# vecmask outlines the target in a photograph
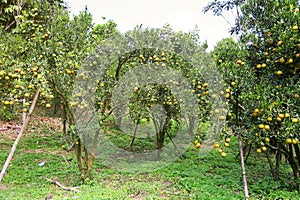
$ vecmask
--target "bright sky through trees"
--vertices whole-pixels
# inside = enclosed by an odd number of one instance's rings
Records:
[[[213,0],[108,0],[67,0],[69,6],[72,13],[76,14],[87,6],[88,10],[92,13],[95,23],[99,23],[103,22],[102,16],[107,18],[105,19],[110,19],[116,22],[119,30],[124,31],[132,29],[137,25],[143,24],[144,27],[161,27],[167,23],[171,24],[174,29],[177,30],[187,31],[192,30],[197,26],[200,31],[201,40],[203,41],[208,40],[209,49],[212,49],[216,42],[226,37],[230,36],[228,32],[229,24],[221,17],[213,16],[212,12],[204,14],[202,11],[203,7]],[[225,16],[230,22],[234,21],[233,15],[229,13]]]

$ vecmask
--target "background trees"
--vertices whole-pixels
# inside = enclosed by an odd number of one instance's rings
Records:
[[[280,168],[283,158],[290,164],[293,174],[291,187],[299,189],[299,176],[300,154],[299,145],[300,65],[299,2],[295,0],[247,1],[234,0],[236,1],[215,1],[206,6],[205,11],[212,10],[216,15],[221,15],[223,11],[233,9],[237,15],[236,23],[231,32],[236,34],[237,40],[230,38],[219,41],[211,55],[223,76],[226,86],[222,92],[213,89],[213,83],[221,88],[222,84],[217,80],[207,83],[202,74],[191,65],[196,62],[206,70],[211,66],[212,60],[205,51],[205,44],[199,44],[199,36],[196,32],[188,33],[175,32],[169,27],[147,30],[152,38],[166,38],[172,40],[172,52],[166,49],[142,48],[117,55],[115,60],[103,70],[103,77],[95,83],[96,100],[94,107],[101,115],[101,125],[109,130],[119,120],[110,118],[112,107],[112,91],[122,77],[137,65],[149,65],[156,67],[169,67],[180,72],[190,85],[188,93],[197,99],[196,107],[200,109],[200,124],[205,124],[210,120],[222,121],[226,119],[228,127],[224,131],[218,149],[226,157],[224,150],[232,133],[227,130],[233,128],[234,135],[240,134],[244,147],[244,151],[247,156],[253,151],[266,154],[271,173],[276,180],[280,180]],[[10,120],[17,117],[19,112],[27,113],[35,91],[40,88],[39,108],[53,108],[53,112],[63,118],[67,149],[75,148],[79,168],[83,179],[91,177],[92,165],[95,157],[94,152],[89,152],[77,131],[72,108],[76,108],[79,112],[87,106],[74,101],[74,83],[85,76],[85,71],[81,71],[83,62],[97,68],[102,61],[95,57],[87,63],[85,58],[95,50],[99,52],[109,45],[115,48],[108,38],[115,36],[127,45],[135,42],[136,33],[144,31],[141,27],[121,35],[112,21],[96,25],[92,23],[92,16],[86,9],[78,15],[71,17],[63,1],[12,1],[0,0],[0,7],[0,95],[0,120]],[[156,147],[162,148],[165,139],[173,140],[174,132],[181,122],[180,113],[180,101],[166,85],[149,84],[145,88],[138,85],[127,85],[133,88],[129,106],[131,117],[136,124],[148,124],[151,120],[151,108],[161,103],[168,114],[168,120],[157,136]],[[227,99],[230,110],[227,114],[223,109],[213,109],[214,98]],[[195,54],[196,60],[183,59],[180,55],[184,46],[180,41],[187,41],[191,48],[186,51]],[[195,136],[197,148],[205,137],[205,133],[199,131]],[[134,134],[130,146],[132,151],[134,144]],[[172,87],[176,85],[176,81],[172,80]],[[78,98],[85,92],[77,93]],[[194,123],[192,116],[188,122]],[[152,67],[148,70],[154,73]]]
[[[238,101],[241,105],[239,112],[238,126],[243,127],[242,134],[247,147],[254,147],[257,153],[265,152],[268,159],[272,175],[279,180],[279,168],[282,157],[285,157],[293,170],[294,180],[297,190],[299,190],[299,146],[298,142],[299,136],[299,73],[299,30],[298,26],[300,21],[299,8],[299,1],[279,1],[275,0],[271,2],[257,1],[229,1],[223,2],[217,1],[209,4],[204,11],[213,10],[215,14],[220,14],[224,10],[235,8],[238,12],[236,23],[232,30],[235,30],[239,38],[237,43],[239,50],[237,51],[233,41],[225,40],[219,43],[214,52],[215,58],[226,77],[235,77],[240,96],[232,98],[233,102]],[[277,155],[275,161],[270,158],[269,154]],[[237,59],[236,60],[228,59],[228,57]],[[231,126],[238,125],[234,122]],[[228,46],[223,44],[227,42]]]

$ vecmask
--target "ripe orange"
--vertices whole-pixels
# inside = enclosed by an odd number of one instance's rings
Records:
[[[220,145],[217,143],[215,143],[214,146],[214,148],[219,148]]]
[[[284,118],[284,115],[282,114],[278,114],[278,117],[282,119]]]
[[[299,143],[298,142],[298,139],[296,138],[294,139],[292,139],[292,143],[295,144]]]
[[[282,56],[279,61],[282,65],[285,61],[285,60]]]
[[[265,126],[263,124],[259,124],[258,128],[259,127],[261,129],[263,129]]]
[[[275,73],[278,75],[282,75],[284,73],[280,70],[279,70]]]
[[[270,130],[270,126],[269,125],[265,125],[264,128],[266,130]]]
[[[263,68],[262,67],[262,65],[261,64],[257,64],[256,68],[259,69]]]
[[[286,62],[290,64],[293,63],[293,58],[291,58]]]
[[[261,153],[262,151],[260,148],[256,150],[257,153]]]
[[[225,152],[222,152],[221,155],[224,159],[227,155]]]
[[[287,138],[285,142],[287,143],[285,144],[291,144],[292,143],[292,139],[288,138]]]
[[[226,138],[225,141],[228,143],[231,141],[230,138]]]
[[[237,60],[237,62],[236,63],[240,65],[242,64],[242,61],[241,60]]]

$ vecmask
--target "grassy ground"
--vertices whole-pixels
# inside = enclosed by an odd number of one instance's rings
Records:
[[[180,159],[165,168],[148,173],[136,174],[121,172],[105,166],[100,163],[95,162],[94,179],[81,183],[76,166],[76,161],[72,152],[67,152],[61,147],[64,143],[59,123],[56,119],[44,117],[35,117],[31,122],[26,133],[20,142],[14,157],[0,186],[0,199],[11,199],[15,200],[28,199],[44,199],[52,193],[54,199],[84,199],[88,200],[99,199],[199,199],[207,200],[212,199],[243,199],[243,186],[239,159],[236,159],[237,151],[237,142],[233,139],[230,146],[227,150],[227,157],[223,158],[214,150],[203,158],[198,157],[202,149],[196,149],[192,146]],[[299,199],[299,193],[288,191],[291,174],[288,166],[283,165],[282,181],[277,182],[273,181],[264,155],[252,153],[246,165],[248,178],[249,190],[252,199]],[[16,131],[11,130],[0,133],[0,167],[2,168],[16,135]],[[79,192],[65,191],[46,180],[45,176],[56,180],[68,187],[78,186]]]

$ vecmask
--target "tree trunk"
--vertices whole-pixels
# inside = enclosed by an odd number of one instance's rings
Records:
[[[276,173],[275,175],[273,164],[271,159],[267,151],[266,153],[265,151],[266,157],[267,158],[271,173],[274,179],[276,177]]]

